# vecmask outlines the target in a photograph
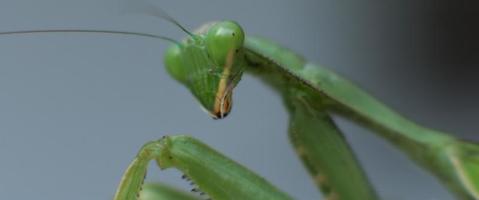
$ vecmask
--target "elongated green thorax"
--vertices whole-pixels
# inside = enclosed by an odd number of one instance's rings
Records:
[[[243,66],[242,59],[235,59],[242,56],[243,52],[244,32],[237,23],[230,21],[223,21],[215,24],[203,30],[205,31],[186,39],[181,45],[173,45],[167,51],[165,57],[165,64],[168,72],[177,80],[186,86],[198,100],[206,111],[215,119],[223,118],[230,112],[232,105],[232,91],[240,79],[243,71]]]

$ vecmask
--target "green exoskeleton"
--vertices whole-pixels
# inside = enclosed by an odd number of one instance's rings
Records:
[[[331,113],[337,113],[353,120],[369,128],[407,154],[419,164],[436,176],[461,199],[479,199],[479,145],[457,139],[439,131],[423,127],[408,120],[393,111],[347,80],[324,67],[305,61],[301,56],[266,39],[246,36],[241,27],[234,21],[221,21],[203,26],[198,32],[191,34],[182,42],[174,42],[168,50],[164,60],[167,71],[175,79],[188,88],[204,109],[215,119],[225,118],[231,110],[233,89],[241,79],[243,72],[251,73],[270,85],[280,94],[290,115],[289,136],[296,151],[318,187],[327,199],[366,199],[371,200],[379,198],[364,174],[347,142],[331,118]],[[150,160],[155,160],[160,168],[175,168],[185,173],[185,178],[195,183],[197,191],[213,199],[292,199],[283,192],[243,166],[231,160],[194,138],[181,136],[165,136],[157,141],[151,141],[143,146],[126,171],[115,195],[114,200],[194,199],[198,198],[161,185],[142,185]],[[20,31],[0,33],[5,34],[44,32],[86,32],[125,34],[168,39],[161,36],[133,32],[86,30],[48,30],[46,31]]]
[[[239,81],[243,71],[251,73],[265,81],[280,93],[290,115],[290,123],[289,134],[299,156],[326,198],[331,199],[374,199],[378,198],[361,169],[343,136],[330,117],[330,113],[339,113],[373,130],[403,151],[442,180],[461,199],[479,199],[479,146],[474,144],[456,139],[441,132],[420,126],[397,114],[347,80],[325,68],[306,61],[297,54],[266,39],[251,37],[247,37],[237,23],[230,21],[223,21],[203,26],[199,32],[189,37],[181,44],[171,46],[165,56],[165,65],[169,73],[178,81],[188,88],[209,114],[216,119],[225,117],[231,110],[233,89]],[[282,194],[268,184],[260,183],[267,188],[260,191],[251,191],[251,187],[260,188],[256,176],[246,179],[248,172],[240,170],[228,164],[212,164],[197,174],[192,173],[203,166],[199,160],[208,159],[210,155],[217,154],[205,147],[203,156],[195,155],[189,151],[201,151],[190,142],[198,142],[191,138],[180,147],[185,149],[180,153],[190,155],[190,165],[186,166],[184,161],[170,162],[169,159],[186,159],[185,157],[173,155],[169,158],[160,156],[166,152],[171,152],[163,139],[154,143],[166,149],[149,159],[156,159],[161,168],[176,167],[197,183],[198,187],[214,199],[282,199],[288,196],[275,196]],[[213,183],[203,183],[205,174],[211,172],[207,177],[218,177],[214,182],[229,186],[231,179],[235,180],[234,190],[223,191],[226,187],[216,188]],[[126,174],[119,191],[137,193],[140,186],[132,187],[124,187],[125,183],[131,183],[129,178],[140,178]],[[142,158],[142,151],[149,151],[146,145],[137,157]]]
[[[165,65],[171,76],[188,88],[206,111],[215,119],[224,118],[231,110],[233,89],[239,81],[244,70],[260,78],[279,92],[290,114],[289,136],[297,152],[316,183],[327,199],[374,199],[378,198],[361,169],[343,136],[330,117],[330,113],[339,113],[373,130],[406,153],[418,163],[433,173],[461,199],[479,199],[479,145],[453,138],[444,133],[417,125],[394,112],[350,82],[325,68],[306,61],[299,55],[268,40],[254,37],[246,37],[242,29],[237,23],[228,20],[205,25],[195,34],[187,38],[183,43],[172,45],[165,54]],[[173,147],[167,148],[165,144],[174,139],[166,138],[143,147],[133,165],[140,159],[145,160],[156,159],[161,168],[176,167],[193,180],[199,188],[214,199],[289,199],[284,194],[255,176],[250,177],[247,170],[243,171],[235,165],[215,163],[219,160],[208,160],[218,155],[213,151],[209,152],[209,147],[197,148],[201,143],[191,138],[180,140],[189,140],[176,147],[183,149],[181,153]],[[117,199],[131,199],[121,194],[139,195],[144,167],[140,169],[130,167],[125,176],[117,194]],[[153,151],[148,146],[154,144],[160,146],[165,150]],[[166,152],[178,152],[178,155],[162,156]],[[151,152],[148,159],[144,158],[144,151]],[[192,151],[205,153],[200,155]],[[213,181],[205,184],[206,180]]]

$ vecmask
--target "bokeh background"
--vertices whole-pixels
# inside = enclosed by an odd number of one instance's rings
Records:
[[[123,172],[142,144],[166,134],[188,133],[198,138],[262,175],[297,199],[319,199],[320,195],[293,152],[287,139],[287,116],[279,98],[259,81],[246,75],[237,88],[234,97],[234,110],[226,120],[214,121],[202,112],[187,90],[168,77],[164,70],[162,56],[168,43],[152,39],[124,36],[85,34],[38,34],[34,35],[0,36],[0,199],[111,199]],[[265,0],[222,1],[218,0],[186,1],[151,0],[150,2],[165,10],[190,29],[212,20],[231,19],[238,21],[249,35],[260,35],[273,39],[312,60],[329,67],[358,83],[365,89],[396,110],[419,123],[453,133],[462,138],[478,141],[479,83],[477,66],[479,59],[478,3],[471,1],[414,1],[392,0],[384,1],[364,0],[360,1],[304,0],[293,1]],[[28,29],[77,28],[127,30],[162,34],[178,39],[186,36],[177,27],[153,17],[136,15],[121,15],[122,6],[118,0],[0,0],[0,31]],[[369,131],[338,117],[338,123],[353,147],[378,192],[386,200],[447,200],[454,199],[436,179],[412,163],[401,153]],[[187,190],[191,189],[176,170],[159,171],[152,163],[147,181],[165,181]]]

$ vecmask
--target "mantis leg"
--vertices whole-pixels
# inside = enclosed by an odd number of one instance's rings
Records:
[[[181,171],[195,183],[198,187],[197,189],[205,193],[213,199],[274,199],[276,200],[291,199],[289,196],[282,192],[262,178],[241,165],[229,159],[203,143],[191,137],[182,135],[178,136],[166,136],[159,140],[148,142],[143,146],[126,171],[121,181],[116,194],[113,200],[138,200],[149,161],[156,160],[161,169],[171,168],[175,168]]]
[[[307,97],[304,98],[296,94],[299,100],[292,100],[289,135],[294,146],[299,156],[321,190],[325,198],[333,200],[340,199],[365,199],[372,200],[377,199],[377,197],[342,134],[338,129],[330,117],[328,113],[318,110],[317,106],[313,107],[310,105],[318,105],[308,103]]]
[[[170,186],[164,184],[154,183],[148,183],[144,184],[140,193],[141,200],[199,200],[201,199],[197,197],[183,191],[181,191]]]

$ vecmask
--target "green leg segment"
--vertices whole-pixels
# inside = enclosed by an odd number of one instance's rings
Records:
[[[293,100],[290,106],[291,117],[289,133],[291,140],[297,152],[316,183],[322,191],[325,198],[331,200],[335,199],[349,200],[358,199],[371,200],[378,199],[368,180],[357,161],[345,139],[327,113],[310,106],[306,98],[295,96],[296,100]]]
[[[197,190],[200,190],[213,199],[224,200],[222,199],[255,200],[271,199],[280,200],[292,199],[262,178],[241,165],[231,160],[192,137],[179,135],[181,136],[168,136],[156,141],[152,141],[144,145],[130,165],[124,175],[119,186],[116,194],[114,200],[136,200],[140,197],[143,181],[145,176],[149,161],[155,159],[161,169],[171,168],[176,168],[182,172],[198,186]]]
[[[183,191],[179,190],[172,187],[164,184],[154,183],[146,183],[143,187],[143,188],[140,193],[141,200],[201,200],[203,199]]]

